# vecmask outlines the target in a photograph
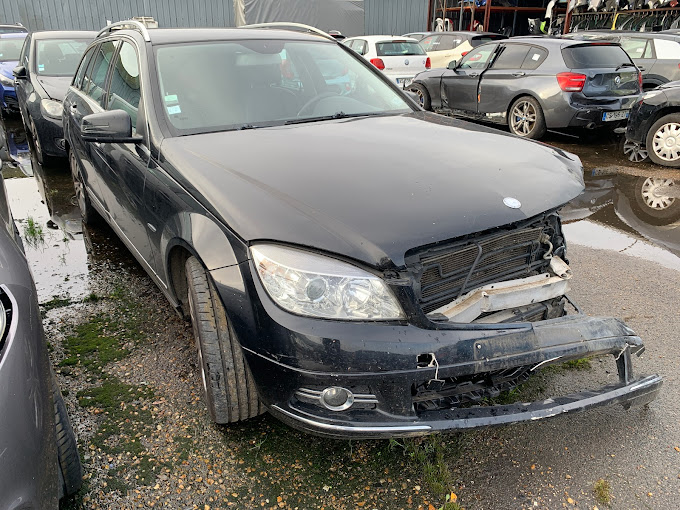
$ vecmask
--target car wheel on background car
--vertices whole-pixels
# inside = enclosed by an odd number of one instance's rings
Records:
[[[76,199],[81,212],[82,219],[85,224],[90,225],[96,224],[100,216],[98,212],[93,207],[90,200],[79,169],[76,157],[73,151],[69,151],[69,163],[74,185]]]
[[[680,113],[674,113],[662,117],[653,124],[647,135],[646,142],[646,146],[650,159],[655,163],[661,165],[675,168],[680,167]]]
[[[68,417],[65,404],[55,378],[53,376],[52,380],[55,415],[55,422],[57,445],[57,451],[59,467],[59,479],[61,483],[59,490],[60,497],[73,495],[79,490],[82,484],[82,479],[83,473],[74,433]]]
[[[642,177],[637,179],[634,189],[635,206],[639,213],[641,213],[648,223],[659,225],[670,224],[680,219],[680,199],[675,198],[677,187],[675,181],[671,179],[650,177]]]
[[[408,86],[408,90],[414,93],[418,96],[418,102],[421,107],[426,110],[430,110],[431,104],[430,97],[426,87],[424,85],[417,83],[413,83]]]
[[[639,144],[624,138],[621,145],[624,154],[631,162],[635,162],[637,163],[645,161],[648,159],[648,152],[645,147],[643,147]]]
[[[29,117],[30,128],[28,131],[31,135],[30,137],[33,143],[33,148],[35,152],[38,163],[43,166],[47,166],[50,162],[48,157],[44,154],[37,130],[33,120]]]
[[[512,133],[525,138],[538,139],[544,135],[546,131],[546,125],[544,115],[541,107],[537,100],[529,96],[524,96],[517,99],[510,108],[508,118],[508,125]]]
[[[259,400],[252,374],[245,360],[238,340],[235,335],[215,287],[201,263],[194,257],[189,257],[185,265],[188,291],[189,311],[198,352],[203,387],[208,409],[213,420],[220,424],[231,423],[251,418],[263,413],[265,409]]]

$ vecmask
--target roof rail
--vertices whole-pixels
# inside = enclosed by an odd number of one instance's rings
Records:
[[[150,42],[150,39],[148,31],[145,25],[139,21],[128,19],[130,20],[126,20],[112,23],[108,25],[97,33],[97,38],[101,36],[106,33],[110,33],[114,30],[130,29],[139,31],[146,42]]]
[[[315,27],[303,24],[291,22],[272,22],[268,23],[264,23],[245,25],[238,28],[275,28],[303,32],[311,32],[331,40],[336,41],[334,37],[323,31]]]

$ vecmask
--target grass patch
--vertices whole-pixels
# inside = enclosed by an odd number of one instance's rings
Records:
[[[115,321],[110,322],[106,317],[96,315],[90,322],[82,324],[76,327],[75,334],[67,338],[64,343],[66,357],[60,362],[60,366],[73,366],[77,365],[93,371],[100,371],[103,366],[110,362],[122,359],[130,352],[122,347],[120,338],[114,332],[120,329],[120,325]]]
[[[577,359],[564,362],[561,367],[571,370],[575,370],[579,371],[588,370],[591,368],[591,358],[580,358],[582,359]]]
[[[596,481],[593,487],[593,492],[596,500],[598,504],[605,506],[610,506],[612,498],[611,491],[611,486],[608,480],[600,479]]]
[[[41,305],[43,312],[45,313],[53,309],[69,306],[72,302],[71,298],[67,296],[65,297],[57,296],[53,296],[52,299],[46,302]]]
[[[44,244],[45,240],[45,235],[42,226],[33,219],[35,218],[28,216],[25,223],[23,227],[25,240],[31,247],[35,248]]]

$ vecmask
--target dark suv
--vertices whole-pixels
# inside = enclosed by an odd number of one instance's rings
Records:
[[[207,405],[214,420],[222,424],[247,419],[266,410],[298,428],[334,437],[376,437],[417,435],[443,430],[538,419],[608,403],[646,403],[654,397],[662,381],[656,376],[633,378],[630,354],[642,352],[642,341],[619,320],[590,318],[575,311],[565,296],[571,273],[557,209],[584,191],[582,166],[575,155],[420,110],[408,97],[368,63],[324,33],[258,29],[147,29],[133,22],[120,22],[104,29],[87,50],[64,102],[64,130],[79,203],[87,223],[103,216],[182,315],[192,318]],[[616,359],[620,382],[596,391],[527,404],[479,407],[464,406],[518,385],[540,366],[605,353]],[[333,59],[353,81],[348,92],[339,91],[320,71]]]

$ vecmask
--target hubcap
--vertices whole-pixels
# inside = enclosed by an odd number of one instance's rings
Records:
[[[646,205],[650,208],[656,210],[663,210],[668,208],[674,203],[676,199],[668,195],[673,195],[674,181],[670,179],[654,178],[647,178],[643,184],[641,190],[641,194]]]
[[[680,124],[676,123],[669,123],[661,126],[656,132],[653,137],[652,149],[656,155],[662,160],[671,162],[680,159]]]
[[[532,132],[535,126],[537,115],[535,107],[528,101],[522,101],[516,104],[511,114],[511,125],[513,133],[523,136],[527,136]]]
[[[648,158],[648,153],[646,149],[642,147],[638,144],[628,141],[624,142],[624,155],[626,155],[630,161],[635,162],[642,162]]]

